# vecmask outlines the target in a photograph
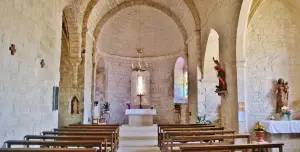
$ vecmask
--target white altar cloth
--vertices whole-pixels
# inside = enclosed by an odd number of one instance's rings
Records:
[[[300,133],[300,120],[296,120],[284,121],[280,120],[282,121],[268,120],[270,121],[265,121],[259,122],[265,127],[265,131],[272,134],[287,133]]]
[[[154,109],[126,109],[126,111],[125,115],[156,115],[156,110]]]
[[[126,109],[126,113],[124,114],[128,115],[129,119],[129,126],[153,126],[153,116],[156,115],[156,110],[154,109]]]

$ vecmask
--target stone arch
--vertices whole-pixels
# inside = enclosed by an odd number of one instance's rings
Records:
[[[196,30],[201,30],[201,24],[200,15],[195,5],[193,0],[184,0],[184,1],[190,10],[195,21],[195,24]]]
[[[138,0],[134,1],[126,1],[118,5],[109,11],[101,18],[96,27],[93,34],[95,39],[93,46],[94,46],[93,53],[93,59],[95,56],[95,51],[98,49],[95,49],[101,30],[104,25],[109,19],[120,11],[131,6],[144,5],[157,9],[161,11],[171,18],[175,23],[178,27],[180,32],[181,32],[184,42],[186,42],[188,35],[186,30],[184,26],[181,22],[179,18],[170,10],[162,5],[151,1],[149,0],[139,1],[141,0]]]
[[[76,17],[75,19],[75,14],[73,8],[73,7],[68,6],[64,8],[63,12],[65,15],[66,20],[67,24],[68,31],[69,37],[69,56],[72,58],[79,58],[81,56],[80,45],[80,35],[78,31],[79,31],[77,24]]]
[[[88,21],[89,17],[92,12],[93,9],[96,5],[99,0],[90,0],[84,13],[82,25],[82,41],[81,48],[84,49],[85,49],[86,45],[86,36],[88,31],[87,26]]]
[[[244,61],[244,46],[246,37],[248,22],[249,24],[250,11],[250,9],[252,13],[252,6],[253,0],[249,0],[247,1],[243,1],[240,12],[239,20],[238,21],[237,34],[236,51],[236,57],[237,61]]]
[[[221,123],[220,122],[220,110],[221,98],[215,92],[216,88],[214,86],[219,85],[217,75],[216,77],[216,72],[214,68],[215,64],[213,60],[214,57],[217,60],[219,60],[219,50],[220,52],[219,43],[219,35],[217,31],[213,29],[210,29],[206,42],[205,53],[203,67],[203,78],[198,84],[199,91],[198,94],[199,98],[198,99],[198,107],[199,115],[202,116],[206,115],[206,118],[211,121],[217,124]]]

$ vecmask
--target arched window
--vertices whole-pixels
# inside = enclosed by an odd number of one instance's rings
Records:
[[[174,71],[174,103],[187,103],[188,99],[188,74],[187,67],[186,67],[184,59],[181,57],[179,57],[176,62],[175,64]]]

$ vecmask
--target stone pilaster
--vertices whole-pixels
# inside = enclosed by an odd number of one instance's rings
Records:
[[[229,62],[225,62],[225,71],[226,75],[227,91],[224,98],[223,96],[221,99],[221,125],[227,129],[238,130],[238,106],[236,86],[236,62],[231,62],[227,61]]]
[[[200,45],[200,40],[201,34],[200,36],[200,31],[196,31],[195,34],[195,36],[189,41],[187,45],[188,47],[188,54],[187,58],[188,60],[188,105],[190,117],[189,118],[189,123],[194,124],[192,123],[196,123],[196,121],[198,114],[198,70],[200,58],[200,50],[201,52]]]
[[[78,72],[79,66],[81,62],[81,59],[79,58],[72,58],[71,57],[70,62],[72,66],[73,75],[72,76],[72,86],[74,87],[78,86]]]
[[[245,80],[246,76],[246,62],[244,61],[238,61],[236,62],[237,72],[237,88],[238,106],[238,112],[239,120],[238,118],[239,124],[239,133],[244,133],[248,132],[247,117],[247,112],[246,107],[247,103],[246,94]]]

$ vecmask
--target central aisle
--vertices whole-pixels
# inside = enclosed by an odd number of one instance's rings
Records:
[[[126,125],[122,125],[120,129],[120,144],[118,152],[160,152],[159,148],[157,145],[157,125],[149,126],[133,127]]]

